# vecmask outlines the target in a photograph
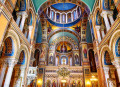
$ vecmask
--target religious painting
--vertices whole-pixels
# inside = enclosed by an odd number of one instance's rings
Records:
[[[77,54],[75,54],[75,64],[79,64],[79,55]]]
[[[48,29],[48,33],[50,33],[52,29],[51,25],[49,24],[47,28],[48,28],[47,31]]]
[[[79,81],[78,80],[77,87],[81,87],[81,82]]]
[[[112,65],[110,56],[108,52],[109,51],[105,51],[104,58],[104,64],[107,65]]]
[[[50,80],[47,80],[46,85],[46,87],[51,87],[51,83]]]
[[[46,45],[42,45],[41,47],[41,51],[40,58],[45,58],[46,52]]]
[[[22,64],[21,65],[25,64],[25,55],[24,51],[21,51],[18,62],[18,64]]]
[[[99,12],[98,10],[96,17],[96,25],[101,25],[101,17]]]
[[[76,87],[76,82],[74,80],[72,83],[72,87]]]
[[[103,0],[103,9],[109,9],[109,0]]]
[[[85,74],[89,74],[90,73],[89,69],[84,69]]]
[[[74,30],[77,31],[78,33],[81,32],[81,27],[79,26],[77,26],[72,28],[76,29]]]
[[[54,82],[53,80],[52,87],[57,87],[56,84],[55,80]]]
[[[49,64],[53,64],[53,54],[50,54],[49,59]]]
[[[43,68],[39,68],[39,72],[38,70],[39,74],[43,74],[44,70]]]
[[[120,39],[119,37],[115,45],[115,52],[117,57],[120,57]]]
[[[87,46],[85,45],[84,44],[83,51],[84,58],[87,58]]]

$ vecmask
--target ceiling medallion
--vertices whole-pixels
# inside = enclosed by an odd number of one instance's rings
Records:
[[[67,68],[63,67],[64,68],[60,68],[57,72],[57,74],[63,77],[63,78],[71,74],[70,73],[70,72]]]

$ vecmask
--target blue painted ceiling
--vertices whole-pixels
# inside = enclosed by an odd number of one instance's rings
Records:
[[[51,6],[55,8],[55,9],[64,11],[69,10],[75,7],[77,5],[70,3],[58,3]]]

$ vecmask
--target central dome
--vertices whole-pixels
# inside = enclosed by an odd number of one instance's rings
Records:
[[[75,7],[77,5],[70,3],[58,3],[53,5],[52,6],[52,7],[58,10],[64,11],[69,10]]]

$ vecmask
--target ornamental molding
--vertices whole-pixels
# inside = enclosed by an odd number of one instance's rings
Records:
[[[63,67],[61,68],[59,68],[59,70],[57,72],[58,75],[64,77],[62,78],[69,76],[70,74],[70,72],[67,68]]]

